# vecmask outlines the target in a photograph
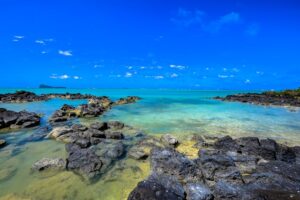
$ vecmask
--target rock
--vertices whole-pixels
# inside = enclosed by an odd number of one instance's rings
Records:
[[[146,159],[149,155],[142,149],[138,148],[133,148],[135,147],[131,148],[129,152],[128,151],[128,156],[131,158],[138,160]]]
[[[123,143],[119,141],[114,141],[110,140],[108,141],[103,141],[97,145],[95,145],[88,147],[79,146],[78,144],[66,144],[66,149],[68,153],[67,162],[67,169],[74,171],[78,173],[89,180],[93,180],[103,173],[107,171],[108,168],[112,165],[115,160],[119,158],[124,154],[125,150]]]
[[[124,123],[117,121],[109,121],[107,124],[108,127],[112,129],[120,129],[124,128]]]
[[[0,139],[0,148],[4,147],[6,145],[6,141],[2,139]]]
[[[165,148],[167,149],[159,148],[153,148],[150,153],[151,167],[152,171],[158,174],[162,174],[169,175],[177,177],[178,180],[191,181],[197,181],[202,180],[203,176],[201,170],[194,161],[189,159],[185,156],[183,154],[179,153],[173,149],[171,149]]]
[[[134,103],[142,98],[135,96],[129,96],[125,98],[121,98],[114,103],[116,105],[122,105],[127,104]]]
[[[59,137],[65,134],[72,132],[72,129],[66,126],[61,126],[63,127],[59,127],[53,128],[53,129],[47,136],[47,138],[54,138],[54,139]]]
[[[108,126],[108,123],[104,122],[94,122],[96,123],[92,123],[90,126],[91,129],[94,129],[102,131],[106,130],[111,127]]]
[[[202,183],[189,183],[185,185],[185,190],[187,194],[186,199],[191,200],[213,200],[214,198],[213,194],[209,188]]]
[[[73,124],[71,127],[72,130],[75,131],[86,131],[88,128],[86,126],[79,124]]]
[[[159,200],[183,200],[185,199],[184,190],[182,186],[174,177],[170,176],[152,174],[148,179],[139,183],[138,184],[136,188],[131,192],[128,198],[128,200],[144,200],[148,199]]]
[[[95,151],[91,148],[81,148],[79,145],[75,144],[66,144],[66,149],[68,153],[67,164],[67,169],[70,170],[74,171],[82,175],[87,177],[89,179],[95,178],[96,176],[100,174],[100,171],[103,165],[102,161],[100,159],[95,153]]]
[[[40,124],[40,116],[39,116],[35,113],[24,111],[17,112],[4,109],[1,109],[0,112],[0,124],[1,124],[0,128],[9,128],[14,129],[23,128],[27,128],[36,126]]]
[[[48,169],[54,169],[61,170],[65,169],[66,165],[66,161],[64,159],[60,158],[50,159],[52,158],[44,158],[40,160],[33,164],[32,169],[33,170],[38,171],[42,171]]]
[[[169,134],[166,134],[161,137],[162,142],[166,144],[171,146],[175,146],[179,144],[178,139],[173,136]]]
[[[107,130],[106,132],[105,130],[105,135],[107,139],[117,139],[121,140],[119,139],[124,139],[124,137],[123,133],[116,131]]]

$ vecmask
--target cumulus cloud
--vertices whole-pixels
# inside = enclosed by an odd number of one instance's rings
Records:
[[[245,84],[250,84],[252,82],[248,79],[246,79],[245,82]]]
[[[72,56],[72,54],[73,56],[72,51],[68,50],[60,50],[57,52],[61,55],[66,56]]]
[[[72,78],[76,80],[81,79],[83,79],[79,76],[72,76],[65,74],[61,75],[53,74],[49,77],[52,79],[61,79],[62,80],[67,79],[71,79]]]
[[[218,77],[222,79],[231,78],[235,77],[233,76],[235,75],[223,75],[219,74]]]
[[[187,66],[180,65],[176,65],[172,64],[168,66],[171,68],[182,70],[187,68]]]
[[[125,77],[128,78],[132,77],[134,75],[132,73],[128,72],[126,72]]]
[[[104,66],[97,64],[96,64],[95,63],[94,68],[99,68]]]
[[[16,42],[17,42],[23,39],[25,37],[20,35],[16,35],[12,38],[14,39],[11,41]]]
[[[42,40],[35,40],[35,43],[45,45],[45,42]]]
[[[164,76],[160,75],[156,75],[158,76],[154,76],[154,79],[164,79]]]
[[[175,78],[178,77],[178,74],[174,73],[170,75],[171,78]]]

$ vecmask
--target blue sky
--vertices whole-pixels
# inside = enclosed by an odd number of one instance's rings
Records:
[[[0,0],[0,64],[1,72],[0,87],[36,87],[41,83],[57,86],[65,86],[75,88],[182,88],[205,89],[279,89],[300,87],[300,2],[289,0],[258,1],[254,0],[212,0],[208,1],[200,0],[142,0],[130,0],[126,1],[116,0],[103,1],[99,0],[45,1]]]

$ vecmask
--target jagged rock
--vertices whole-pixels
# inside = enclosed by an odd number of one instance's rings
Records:
[[[40,160],[33,164],[32,169],[33,170],[37,171],[41,171],[47,169],[56,169],[61,170],[65,169],[66,165],[66,161],[64,159],[60,158],[53,158],[55,159],[48,158],[44,158]]]
[[[28,128],[36,126],[40,124],[40,116],[39,116],[35,113],[31,112],[23,111],[18,112],[7,110],[3,108],[0,111],[0,128],[9,128],[13,129],[22,128]]]
[[[105,133],[105,137],[108,139],[124,139],[124,136],[122,132],[115,131],[111,130],[106,130]]]
[[[169,134],[166,134],[161,137],[162,142],[166,144],[171,146],[175,146],[179,144],[178,139],[173,136]]]
[[[67,168],[78,173],[84,177],[89,178],[87,179],[92,180],[102,173],[103,173],[111,166],[113,162],[124,154],[125,149],[123,143],[119,141],[114,141],[112,140],[108,141],[106,140],[97,145],[95,145],[88,147],[84,147],[77,144],[67,144],[66,149],[68,153],[67,162]]]
[[[107,124],[108,127],[112,129],[120,129],[124,128],[124,123],[117,121],[109,121]]]
[[[147,180],[140,182],[136,188],[131,192],[128,198],[128,200],[144,200],[148,199],[159,200],[184,200],[185,198],[183,186],[173,177],[171,176],[162,175],[158,175],[154,173]]]
[[[135,96],[129,96],[125,98],[121,98],[114,103],[116,105],[121,105],[125,104],[134,103],[142,98]]]
[[[198,183],[190,183],[186,184],[185,189],[185,190],[187,194],[186,199],[191,200],[213,200],[214,198],[213,194],[209,188],[202,183],[200,182]]]
[[[104,122],[94,122],[96,123],[92,123],[90,126],[91,129],[95,129],[100,131],[104,131],[110,128],[108,125],[108,123]]]
[[[130,149],[128,153],[128,156],[131,158],[138,160],[146,159],[149,156],[143,149],[134,147]]]

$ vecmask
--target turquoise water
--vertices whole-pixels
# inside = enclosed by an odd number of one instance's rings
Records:
[[[193,133],[206,134],[228,134],[234,136],[239,136],[252,135],[262,137],[269,137],[280,140],[284,140],[295,143],[300,142],[300,111],[292,112],[285,108],[260,106],[247,104],[216,101],[211,98],[215,96],[222,96],[241,92],[243,91],[206,91],[184,90],[159,90],[137,89],[27,89],[38,94],[55,92],[60,93],[70,92],[75,93],[79,92],[84,94],[105,95],[113,99],[131,95],[136,95],[143,98],[139,103],[115,107],[100,118],[104,120],[119,120],[145,131],[150,134],[172,133],[181,135]],[[0,106],[14,110],[20,110],[24,109],[44,114],[44,119],[46,119],[57,109],[64,103],[75,105],[86,102],[85,100],[68,100],[54,99],[46,102],[38,102],[22,104],[3,104]],[[1,89],[0,93],[10,92],[14,92],[16,89]]]
[[[247,104],[216,101],[211,97],[238,93],[243,91],[205,91],[183,90],[109,89],[25,89],[39,94],[48,93],[63,93],[67,92],[91,94],[100,96],[105,95],[113,99],[131,95],[136,95],[144,98],[137,103],[113,107],[101,117],[90,120],[79,119],[79,122],[86,123],[99,120],[119,120],[125,123],[143,131],[148,134],[158,135],[168,133],[176,135],[180,138],[186,138],[192,134],[230,135],[235,137],[242,136],[256,136],[264,138],[268,137],[295,145],[300,144],[300,111],[296,110],[292,112],[285,108],[275,107],[267,107]],[[44,157],[65,157],[64,144],[50,140],[39,140],[35,142],[23,142],[40,128],[34,128],[13,132],[1,131],[0,137],[8,141],[9,145],[4,148],[0,149],[0,199],[97,199],[106,200],[125,199],[132,189],[149,174],[149,163],[135,161],[128,158],[124,159],[95,184],[91,185],[86,183],[76,175],[67,171],[52,174],[44,173],[32,174],[29,169],[34,162]],[[43,114],[42,126],[47,126],[47,120],[51,114],[65,103],[77,106],[87,100],[71,100],[53,99],[45,102],[36,102],[20,104],[0,104],[1,107],[17,111],[24,109]],[[0,89],[0,93],[15,92],[15,89]]]

